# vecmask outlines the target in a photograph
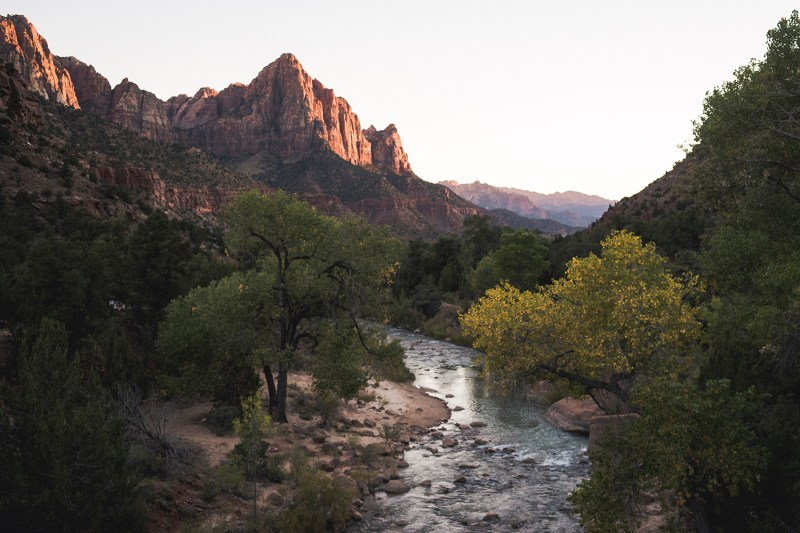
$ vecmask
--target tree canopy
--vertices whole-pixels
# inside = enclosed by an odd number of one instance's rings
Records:
[[[369,343],[358,320],[377,304],[393,259],[395,246],[384,230],[375,230],[359,219],[346,217],[336,219],[318,213],[308,204],[279,191],[264,195],[253,191],[238,196],[226,210],[224,217],[229,226],[226,241],[229,253],[240,261],[245,269],[206,287],[196,289],[171,303],[159,334],[159,350],[179,367],[194,369],[206,379],[218,380],[222,368],[239,368],[246,374],[249,367],[258,364],[263,370],[269,392],[271,413],[277,422],[286,422],[285,404],[288,372],[300,350],[323,354],[364,374]],[[361,347],[363,358],[355,359],[337,349],[352,350],[355,343],[342,340],[342,336],[356,338]],[[397,353],[368,350],[374,354]],[[272,369],[277,369],[277,384]]]
[[[645,246],[636,235],[623,231],[614,233],[602,242],[602,255],[574,259],[569,263],[565,276],[534,292],[519,290],[508,284],[491,289],[461,318],[462,328],[474,338],[474,345],[486,352],[485,371],[492,379],[510,381],[532,375],[566,378],[583,386],[589,391],[605,390],[627,402],[633,378],[642,373],[676,375],[681,368],[681,359],[698,341],[700,330],[698,311],[684,300],[689,288],[668,273],[663,260],[651,244]]]

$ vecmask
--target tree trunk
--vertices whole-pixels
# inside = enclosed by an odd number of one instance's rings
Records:
[[[276,417],[277,393],[275,384],[270,365],[264,364],[263,370],[268,391],[268,402],[269,404],[268,411],[271,417]]]
[[[288,380],[288,369],[286,363],[280,361],[278,372],[277,394],[276,413],[276,422],[288,422],[286,411],[287,384]]]

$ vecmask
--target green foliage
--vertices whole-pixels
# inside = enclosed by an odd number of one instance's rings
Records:
[[[207,416],[207,423],[212,430],[219,435],[228,434],[233,432],[233,423],[235,419],[241,415],[240,407],[228,404],[221,403],[214,406]]]
[[[661,380],[640,388],[635,396],[635,401],[642,406],[643,417],[608,435],[592,458],[594,465],[591,478],[582,482],[570,498],[582,518],[582,524],[588,532],[634,531],[642,514],[647,495],[657,495],[660,500],[662,518],[679,529],[687,529],[686,521],[693,518],[698,528],[706,527],[709,521],[720,522],[708,504],[721,497],[729,498],[754,490],[765,465],[765,450],[756,444],[756,436],[750,425],[758,409],[759,398],[752,390],[744,393],[732,393],[728,381],[708,381],[703,389],[690,382],[679,383]]]
[[[505,280],[514,286],[522,290],[532,290],[540,283],[548,268],[547,251],[542,239],[538,234],[527,230],[513,230],[502,233],[499,247],[479,261],[470,276],[470,285],[475,294],[481,294]]]
[[[710,349],[702,373],[707,378],[729,378],[737,390],[745,390],[753,385],[772,394],[762,407],[760,423],[754,425],[761,445],[767,446],[769,462],[756,495],[715,501],[725,524],[747,531],[782,531],[800,528],[800,512],[797,505],[800,483],[800,450],[796,431],[786,429],[798,420],[800,409],[800,342],[800,256],[800,156],[798,111],[800,107],[800,16],[796,10],[767,34],[767,50],[762,60],[754,61],[736,71],[733,79],[707,95],[703,114],[695,129],[696,144],[692,150],[703,161],[698,173],[703,200],[717,207],[719,224],[711,231],[700,259],[714,296],[706,315],[708,325],[704,339]]]
[[[365,370],[354,349],[359,330],[357,319],[364,313],[377,312],[384,283],[396,246],[384,231],[373,230],[363,220],[352,218],[336,219],[319,214],[308,204],[279,191],[266,196],[253,191],[239,196],[224,213],[230,228],[226,238],[229,248],[246,268],[204,288],[197,288],[169,305],[158,339],[159,352],[171,362],[173,375],[192,376],[192,382],[208,387],[217,384],[224,385],[225,375],[220,372],[225,368],[248,369],[260,364],[264,370],[270,395],[270,409],[276,421],[285,422],[287,374],[300,350],[315,352],[320,386],[350,396],[365,379]],[[278,367],[278,384],[274,386],[272,367]],[[236,383],[228,383],[228,390],[236,387]]]
[[[166,309],[165,318],[159,329],[156,346],[163,359],[163,368],[177,378],[172,382],[180,391],[213,394],[217,399],[230,404],[236,404],[239,398],[248,396],[259,387],[254,369],[260,362],[260,352],[272,343],[271,332],[264,327],[260,313],[261,306],[274,300],[270,282],[262,273],[252,272],[243,274],[238,272],[204,287],[198,287],[171,302]]]
[[[206,283],[219,273],[208,251],[202,249],[212,238],[210,234],[187,223],[167,222],[162,215],[155,215],[137,227],[121,219],[102,220],[71,206],[58,197],[52,205],[40,206],[27,194],[18,194],[15,199],[0,211],[0,319],[15,327],[37,324],[43,317],[50,316],[64,323],[68,331],[70,352],[79,348],[84,352],[86,362],[98,368],[107,386],[114,382],[135,382],[145,388],[154,380],[155,362],[151,357],[155,326],[168,299],[196,283]]]
[[[116,407],[93,374],[89,372],[79,356],[68,357],[68,336],[63,324],[47,319],[26,336],[21,348],[18,365],[19,380],[15,389],[3,384],[3,401],[0,405],[0,452],[4,458],[0,465],[0,522],[14,530],[64,530],[105,531],[109,529],[124,531],[143,529],[143,514],[136,490],[138,478],[127,466],[128,448],[124,440],[125,428]]]
[[[234,454],[244,463],[249,479],[255,479],[264,469],[264,463],[268,446],[265,440],[270,426],[270,417],[262,412],[260,394],[256,392],[243,399],[241,403],[242,417],[234,420],[233,425],[234,433],[239,437],[240,441],[234,449]]]
[[[327,475],[313,468],[302,454],[294,453],[292,460],[292,476],[296,484],[291,494],[289,506],[277,517],[277,531],[284,532],[306,531],[315,532],[344,531],[351,517],[351,507],[353,499],[358,495],[355,489],[340,484]]]
[[[231,494],[242,495],[245,487],[245,467],[236,461],[229,461],[221,464],[214,468],[211,478],[207,481],[204,490],[204,499],[208,500],[212,499],[221,492]]]

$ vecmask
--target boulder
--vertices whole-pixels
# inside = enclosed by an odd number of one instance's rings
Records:
[[[386,493],[393,494],[401,494],[410,491],[410,486],[406,483],[400,480],[390,480],[384,485],[383,489]]]
[[[444,438],[442,441],[442,447],[448,448],[455,447],[458,443],[457,439],[447,437],[449,438]]]
[[[589,434],[591,421],[595,416],[606,415],[595,403],[590,397],[587,396],[579,399],[568,397],[560,400],[551,405],[545,414],[546,418],[557,427],[565,431],[578,433]]]

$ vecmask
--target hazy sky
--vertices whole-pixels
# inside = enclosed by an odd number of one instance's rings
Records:
[[[192,94],[205,85],[219,90],[234,82],[246,83],[283,52],[293,52],[311,75],[349,101],[364,126],[396,124],[415,173],[429,181],[483,182],[544,192],[576,190],[615,199],[635,193],[670,169],[683,155],[678,145],[692,141],[692,121],[700,115],[705,93],[732,77],[734,69],[764,54],[767,31],[798,7],[796,2],[779,0],[675,0],[471,1],[363,0],[201,1],[141,0],[131,3],[82,0],[4,0],[2,8],[8,14],[25,14],[47,40],[55,55],[72,55],[92,65],[114,85],[125,77],[164,99],[182,93]]]

